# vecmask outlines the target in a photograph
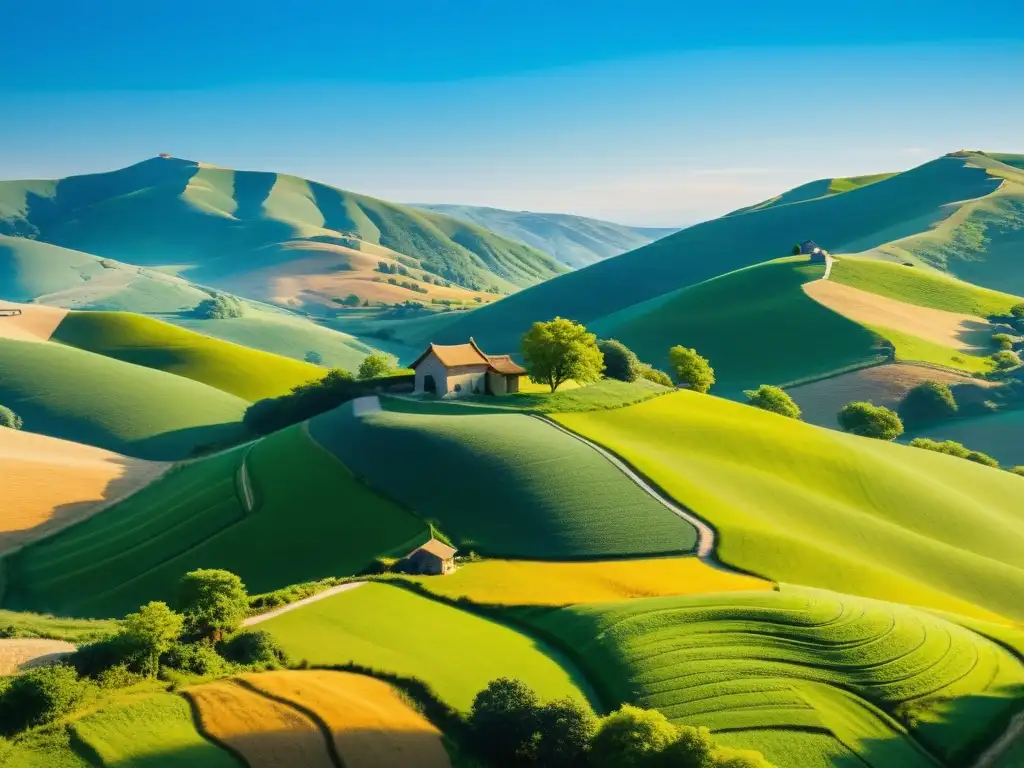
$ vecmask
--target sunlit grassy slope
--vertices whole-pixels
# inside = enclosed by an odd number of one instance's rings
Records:
[[[247,403],[240,398],[186,378],[138,366],[52,342],[40,343],[0,339],[0,402],[14,410],[24,419],[24,429],[99,447],[138,458],[171,460],[187,457],[197,446],[233,439],[242,434],[241,418]]]
[[[592,329],[602,337],[618,339],[657,367],[668,367],[668,348],[677,344],[692,347],[711,361],[717,379],[714,391],[732,395],[763,383],[779,384],[841,369],[880,358],[879,339],[872,332],[818,304],[801,290],[801,284],[822,278],[824,266],[809,265],[807,257],[795,257],[766,263],[727,274],[616,313],[593,324]]]
[[[501,676],[521,679],[546,700],[568,695],[583,699],[580,676],[573,666],[550,649],[526,635],[507,626],[412,593],[399,587],[371,583],[324,599],[280,615],[259,625],[272,634],[290,655],[317,664],[344,664],[350,662],[418,678],[428,683],[443,700],[461,710],[468,710],[476,693],[490,681]]]
[[[460,549],[498,556],[551,559],[680,553],[692,550],[697,538],[694,528],[637,486],[596,451],[550,425],[519,413],[482,413],[471,406],[441,404],[421,406],[403,401],[385,400],[388,410],[355,416],[350,403],[312,420],[310,433],[370,485],[439,526]]]
[[[304,257],[319,261],[325,247],[334,253],[334,266],[348,263],[347,255],[383,247],[412,260],[414,265],[457,285],[479,289],[514,290],[562,272],[565,268],[548,255],[472,224],[437,213],[394,204],[284,174],[237,171],[174,158],[154,158],[123,169],[45,182],[0,182],[0,220],[4,231],[30,234],[38,240],[143,267],[174,267],[187,279],[223,287],[247,283],[247,275],[262,274],[262,299],[274,292],[273,278],[291,273],[289,263]],[[318,265],[322,275],[331,272],[325,264]],[[282,270],[272,274],[261,273],[270,268]]]
[[[946,156],[892,177],[848,192],[731,215],[696,225],[647,246],[544,283],[462,317],[442,331],[441,342],[473,336],[486,348],[514,348],[517,339],[533,321],[559,315],[586,323],[663,294],[771,258],[790,254],[794,244],[812,238],[834,253],[859,252],[930,230],[934,224],[954,214],[963,201],[990,195],[1008,181],[976,163],[974,156],[958,157]],[[1003,287],[1005,274],[1011,267],[1009,259],[990,253],[974,264],[977,274],[965,277],[978,284]]]
[[[311,440],[301,426],[294,426],[247,446],[182,466],[135,495],[90,519],[8,557],[5,607],[40,610],[80,616],[121,616],[150,599],[173,599],[175,584],[186,571],[202,567],[224,568],[239,574],[253,593],[334,575],[350,575],[366,568],[377,554],[402,555],[429,537],[426,524],[360,484],[338,461]],[[250,511],[247,503],[246,478],[255,503]]]
[[[284,394],[296,386],[322,377],[327,371],[318,366],[215,339],[137,314],[113,312],[71,312],[63,320],[52,337],[54,341],[138,365],[165,371],[203,383],[250,401]]]
[[[990,612],[1021,619],[1024,590],[1024,514],[1017,500],[1024,489],[1024,478],[943,455],[815,427],[739,404],[684,391],[614,411],[556,415],[556,420],[619,453],[719,531],[718,554],[726,562],[773,579],[982,616]]]
[[[933,766],[937,764],[967,764],[1004,726],[1024,689],[1024,666],[1014,655],[978,634],[922,611],[900,605],[805,588],[786,587],[780,592],[656,598],[528,613],[531,620],[578,651],[586,672],[613,698],[659,709],[677,723],[708,726],[713,731],[745,731],[745,744],[761,750],[780,768],[827,766],[835,753],[852,752],[869,766]],[[821,733],[839,744],[808,743],[805,733]]]

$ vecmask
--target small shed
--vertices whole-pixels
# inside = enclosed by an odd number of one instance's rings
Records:
[[[457,550],[432,537],[430,540],[408,554],[404,559],[407,572],[424,575],[446,575],[455,571],[454,556]]]

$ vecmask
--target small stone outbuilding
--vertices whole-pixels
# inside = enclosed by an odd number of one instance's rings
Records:
[[[513,362],[509,355],[486,355],[471,337],[468,343],[459,345],[443,345],[431,344],[410,366],[415,372],[414,394],[435,394],[441,397],[456,397],[478,394],[504,395],[519,392],[520,377],[526,374],[525,369]]]
[[[798,248],[799,254],[810,256],[810,263],[815,264],[826,264],[830,257],[830,253],[813,240],[806,240],[799,244]]]
[[[423,575],[446,575],[456,571],[454,556],[457,550],[433,538],[404,557],[404,572]]]

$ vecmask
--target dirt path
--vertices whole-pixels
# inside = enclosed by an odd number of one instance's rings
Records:
[[[366,414],[378,412],[382,410],[381,406],[380,399],[377,395],[373,395],[355,398],[352,402],[353,416],[360,417]]]
[[[257,625],[282,614],[327,598],[339,593],[360,587],[368,582],[362,581],[355,581],[332,587],[312,596],[259,615],[249,617],[242,622],[243,627]]]
[[[0,310],[16,311],[20,314],[0,316],[0,338],[37,342],[47,342],[57,327],[67,314],[67,309],[42,305],[16,303],[4,301],[0,303]]]
[[[68,655],[76,650],[76,646],[70,643],[58,640],[14,638],[12,639],[0,639],[0,675],[8,675],[30,668],[54,662]]]
[[[973,764],[970,768],[992,768],[1003,755],[1020,739],[1024,738],[1024,711],[1013,717],[1005,732],[989,748],[985,750]]]
[[[587,445],[600,454],[639,487],[675,514],[692,525],[696,529],[698,537],[696,555],[705,563],[714,567],[732,571],[717,560],[715,556],[715,531],[709,524],[678,504],[672,499],[652,485],[624,461],[610,451],[585,437],[544,416],[534,414],[530,414],[531,417],[540,420]]]

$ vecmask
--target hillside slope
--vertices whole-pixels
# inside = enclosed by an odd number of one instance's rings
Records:
[[[161,156],[115,171],[48,181],[12,181],[0,183],[0,234],[17,235],[146,268],[171,268],[191,280],[230,290],[236,285],[248,285],[250,298],[272,299],[284,290],[278,281],[342,272],[372,272],[379,259],[424,271],[440,281],[473,291],[510,292],[565,271],[554,259],[521,243],[510,241],[478,226],[437,213],[402,206],[283,174],[232,170]],[[252,292],[252,275],[259,275],[261,293]]]
[[[168,372],[200,382],[250,401],[282,395],[298,385],[322,378],[326,369],[307,363],[215,339],[141,315],[119,312],[71,312],[60,322],[51,339],[63,344],[134,364]]]
[[[1024,566],[1019,553],[1024,550],[1024,513],[1017,502],[1024,488],[1024,478],[953,457],[824,429],[714,397],[682,391],[639,404],[609,411],[555,415],[557,421],[619,453],[679,501],[715,527],[719,533],[718,556],[727,563],[778,581],[813,586],[984,617],[995,614],[1024,620]]]
[[[453,320],[433,341],[446,342],[472,335],[485,347],[512,348],[531,322],[559,315],[587,323],[661,295],[770,258],[789,254],[794,244],[811,237],[834,253],[864,252],[914,235],[931,232],[938,223],[951,220],[967,201],[988,200],[1017,184],[999,173],[1012,174],[1016,170],[985,157],[969,156],[946,156],[900,174],[838,194],[734,214],[693,226],[639,249],[540,284],[504,300]],[[966,249],[961,254],[982,260],[970,262],[948,260],[949,268],[955,272],[970,263],[972,283],[1013,290],[1009,277],[1024,280],[1024,269],[1014,273],[1008,260],[996,254]]]
[[[135,365],[52,342],[43,343],[0,339],[0,401],[22,416],[26,430],[103,448],[138,458],[157,460],[182,460],[200,446],[237,439],[244,431],[240,421],[248,403],[240,398],[190,379]]]
[[[416,204],[416,207],[441,213],[476,224],[510,239],[520,241],[552,256],[561,263],[573,268],[579,268],[640,247],[676,232],[678,228],[636,228],[605,221],[567,214],[507,210],[488,207],[447,204]]]

